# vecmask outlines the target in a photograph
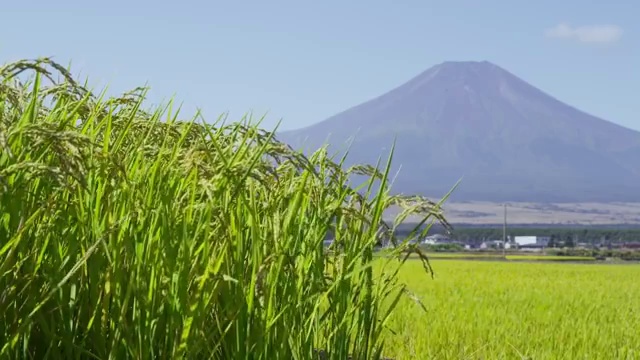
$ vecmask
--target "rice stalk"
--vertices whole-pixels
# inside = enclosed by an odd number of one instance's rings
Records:
[[[180,120],[171,106],[142,110],[146,89],[138,88],[119,97],[96,96],[74,80],[69,71],[48,58],[15,62],[0,68],[0,354],[1,358],[100,359],[210,358],[215,359],[305,359],[321,357],[331,359],[378,359],[385,353],[385,322],[406,289],[395,278],[406,257],[399,255],[420,250],[394,238],[392,225],[383,222],[382,213],[393,204],[405,209],[401,215],[421,214],[425,222],[445,222],[438,204],[419,197],[390,196],[388,189],[389,158],[385,168],[361,166],[346,170],[322,149],[308,158],[276,140],[273,134],[247,122],[222,124]],[[373,275],[374,255],[383,237],[396,244],[385,261],[385,272]],[[348,185],[351,174],[368,175],[370,179],[364,194]],[[335,249],[323,249],[323,240],[333,235]],[[31,81],[18,80],[27,71],[36,74]]]

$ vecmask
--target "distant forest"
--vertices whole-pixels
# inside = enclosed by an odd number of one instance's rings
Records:
[[[507,227],[507,236],[549,236],[553,238],[557,241],[572,241],[592,243],[602,243],[633,242],[640,241],[640,226],[634,225],[600,226],[538,225],[520,225],[514,224]],[[503,236],[503,229],[501,225],[471,225],[462,224],[453,226],[453,228],[448,235],[451,239],[466,242],[473,242],[487,240],[500,240]],[[396,233],[397,236],[407,235],[411,230],[415,228],[416,224],[402,224],[397,228]],[[441,226],[433,225],[429,232],[430,235],[437,234],[447,234],[445,228]]]

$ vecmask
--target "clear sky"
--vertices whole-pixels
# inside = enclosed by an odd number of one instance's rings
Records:
[[[640,21],[640,3],[631,0],[614,2],[575,0],[554,1],[458,0],[439,1],[417,0],[393,1],[356,0],[296,1],[157,1],[139,0],[83,1],[77,0],[43,1],[5,1],[1,5],[0,36],[0,63],[39,56],[52,56],[64,65],[72,61],[72,69],[99,89],[108,84],[112,92],[121,92],[146,83],[151,87],[150,102],[157,103],[173,96],[184,104],[185,116],[191,116],[199,107],[207,119],[215,119],[225,111],[235,120],[251,109],[257,116],[267,114],[266,127],[272,127],[282,118],[282,129],[304,127],[390,90],[430,67],[446,60],[488,60],[504,68],[561,100],[590,113],[631,128],[640,129]]]

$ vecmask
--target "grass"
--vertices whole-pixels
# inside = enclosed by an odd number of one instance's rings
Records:
[[[418,262],[406,264],[399,275],[421,299],[427,311],[422,313],[415,303],[403,299],[391,318],[390,327],[397,335],[389,334],[389,355],[400,359],[634,359],[640,358],[640,281],[640,266],[551,263],[459,261],[434,260],[435,280],[419,274],[421,266]]]
[[[381,166],[358,166],[345,170],[322,149],[307,158],[280,143],[246,119],[227,125],[222,118],[207,124],[198,117],[182,122],[172,104],[145,109],[143,88],[114,98],[89,92],[62,67],[46,59],[11,63],[0,68],[0,358],[38,359],[312,359],[320,348],[329,359],[377,359],[390,350],[383,335],[390,315],[407,290],[397,277],[406,258],[384,258],[385,275],[373,275],[373,252],[381,237],[409,215],[419,214],[423,222],[443,221],[440,205],[420,197],[390,196],[386,172],[390,159]],[[404,208],[392,225],[382,222],[382,211],[392,205]],[[367,175],[371,180],[356,190],[348,180],[351,174]],[[341,251],[324,252],[322,242],[330,232]],[[420,264],[411,268],[429,278],[430,266],[422,254]],[[419,250],[406,242],[398,244],[394,255]]]

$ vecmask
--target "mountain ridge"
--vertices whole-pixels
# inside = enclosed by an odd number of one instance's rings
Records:
[[[458,179],[463,178],[463,182],[453,195],[461,200],[510,201],[623,201],[640,200],[640,166],[633,161],[640,156],[640,132],[599,118],[566,104],[489,61],[446,61],[428,69],[389,91],[336,114],[323,121],[300,129],[279,133],[279,139],[297,148],[303,146],[309,151],[315,150],[329,138],[331,150],[343,148],[350,136],[355,136],[348,159],[351,163],[375,163],[379,156],[385,156],[393,140],[397,138],[394,171],[401,165],[403,169],[394,185],[394,191],[437,196],[445,194]]]

